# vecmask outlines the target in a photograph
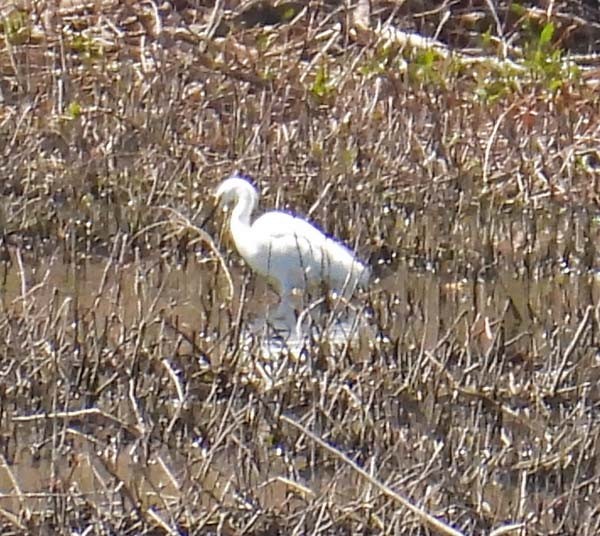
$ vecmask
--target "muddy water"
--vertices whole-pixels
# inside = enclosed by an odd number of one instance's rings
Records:
[[[95,506],[108,507],[114,496],[109,483],[114,476],[146,506],[178,502],[187,483],[184,476],[198,466],[205,489],[220,490],[236,475],[238,460],[228,451],[208,456],[198,424],[207,418],[202,404],[213,397],[209,383],[228,359],[228,350],[248,334],[244,329],[261,318],[278,297],[239,266],[233,268],[235,295],[229,300],[227,282],[215,261],[206,255],[189,258],[185,267],[161,257],[123,261],[93,256],[75,265],[54,254],[32,263],[26,252],[11,248],[9,261],[0,267],[2,322],[5,340],[3,377],[17,381],[3,387],[6,410],[0,483],[0,507],[10,511],[37,510],[64,490],[74,490]],[[550,385],[588,307],[597,305],[600,285],[587,233],[597,223],[587,217],[584,223],[570,215],[563,221],[541,219],[534,224],[512,219],[501,224],[486,244],[475,244],[477,223],[454,226],[453,235],[431,233],[423,251],[410,253],[407,245],[391,266],[382,268],[370,291],[355,299],[370,328],[362,333],[372,338],[349,361],[373,360],[375,354],[387,353],[401,365],[406,356],[434,354],[445,345],[453,347],[443,365],[451,374],[496,375],[504,383],[503,370],[512,369],[510,382],[525,383],[531,374],[547,374]],[[180,448],[170,449],[168,443],[141,456],[135,442],[148,433],[144,412],[154,412],[152,419],[170,421],[168,429],[197,434],[197,450],[185,456]],[[289,483],[274,476],[285,473],[282,460],[272,459],[248,479],[260,486],[262,499],[277,504],[289,489]],[[595,351],[598,336],[594,331],[586,341],[590,349],[580,359],[581,376],[589,380],[598,368]],[[207,377],[206,390],[186,391],[191,381],[183,372]],[[406,400],[411,422],[432,420],[436,410],[423,414]],[[251,372],[259,357],[252,355],[245,362],[237,356],[232,365]],[[326,474],[305,474],[312,484],[326,481]],[[504,351],[501,364],[493,351],[501,337]],[[208,494],[198,508],[217,504]],[[190,421],[183,429],[175,422]],[[392,418],[392,428],[403,424]]]

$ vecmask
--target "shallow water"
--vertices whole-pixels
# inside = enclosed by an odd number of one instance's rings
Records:
[[[586,419],[572,420],[577,408],[590,420],[597,411],[599,367],[597,318],[585,312],[598,303],[600,284],[595,256],[589,256],[589,242],[580,238],[581,219],[568,215],[552,224],[557,234],[538,232],[544,239],[533,242],[516,218],[511,224],[517,248],[509,256],[505,239],[492,238],[488,257],[474,249],[475,222],[471,228],[455,225],[457,245],[453,253],[439,220],[432,219],[426,255],[408,254],[381,268],[369,292],[359,293],[341,317],[330,303],[312,309],[302,317],[299,328],[270,322],[267,317],[278,297],[261,281],[250,276],[236,263],[232,268],[235,294],[229,299],[227,281],[212,258],[205,254],[189,257],[185,266],[167,258],[133,258],[126,262],[104,257],[89,257],[75,265],[54,254],[33,261],[27,251],[11,251],[11,262],[1,265],[0,302],[4,340],[2,374],[9,379],[4,395],[7,418],[4,454],[8,467],[0,476],[1,505],[14,512],[24,504],[34,509],[50,498],[49,481],[77,487],[89,501],[106,508],[112,500],[103,483],[114,473],[125,482],[135,482],[148,504],[158,504],[156,486],[173,500],[183,495],[177,479],[191,470],[188,455],[209,459],[198,477],[207,486],[224,487],[238,474],[239,454],[231,444],[214,454],[209,445],[215,440],[207,423],[219,422],[213,413],[247,400],[248,423],[255,423],[256,402],[273,396],[284,409],[302,416],[304,409],[343,400],[344,413],[379,422],[393,442],[399,468],[409,462],[428,463],[428,445],[461,443],[453,431],[462,429],[481,434],[464,448],[468,456],[498,455],[496,468],[481,483],[482,492],[496,498],[498,516],[507,516],[524,483],[518,468],[531,458],[566,446],[560,441],[543,443],[565,425],[577,436]],[[274,456],[245,478],[252,484],[270,482],[262,491],[264,500],[277,502],[290,489],[285,482],[271,479],[299,460],[285,461]],[[525,483],[535,492],[552,497],[565,491],[552,468]],[[146,471],[141,478],[136,428],[139,424],[145,438],[154,427],[164,434],[143,464]],[[501,392],[505,411],[501,424],[479,407],[491,403],[476,388]],[[313,489],[326,485],[331,470],[307,463],[298,473]],[[503,466],[499,461],[508,444],[523,446],[511,451],[521,464]],[[352,496],[352,479],[340,479],[349,485],[338,492]],[[98,408],[104,415],[77,414],[85,408]],[[502,441],[492,440],[497,426],[502,427]],[[19,350],[27,339],[33,340],[26,354]],[[537,392],[546,393],[536,402],[529,399]],[[117,417],[124,424],[116,425],[105,416]],[[192,455],[186,442],[193,441],[197,448]],[[456,394],[476,400],[468,405]],[[421,446],[411,451],[411,440]],[[205,505],[216,504],[205,496]]]

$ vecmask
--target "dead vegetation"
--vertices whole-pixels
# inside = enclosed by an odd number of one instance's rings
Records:
[[[545,8],[488,3],[378,2],[348,6],[336,3],[132,2],[3,3],[0,93],[1,182],[0,441],[0,516],[3,534],[189,534],[597,534],[600,526],[599,390],[598,173],[599,110],[597,53],[600,31],[590,3],[546,3]],[[213,250],[188,223],[206,220],[212,187],[236,167],[258,177],[267,205],[294,209],[353,246],[377,268],[379,279],[358,303],[371,317],[372,332],[344,348],[316,339],[298,359],[283,354],[276,362],[261,356],[260,341],[243,341],[243,325],[271,296],[229,257],[235,295]],[[202,230],[218,241],[220,224],[210,219]]]

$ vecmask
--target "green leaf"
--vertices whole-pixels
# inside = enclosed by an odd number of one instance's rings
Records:
[[[13,44],[20,44],[24,43],[28,40],[30,32],[28,24],[28,18],[26,13],[18,10],[11,13],[6,17],[2,17],[0,20],[0,26],[8,41]]]
[[[481,37],[482,38],[482,42],[485,47],[489,47],[492,41],[491,38],[491,27],[487,27],[489,28],[484,32],[483,33]]]
[[[318,69],[316,73],[314,82],[311,89],[314,94],[319,97],[324,97],[328,95],[333,90],[326,66],[322,64]]]
[[[548,22],[541,31],[539,40],[540,46],[544,46],[551,42],[554,32],[555,28],[553,22]]]
[[[81,106],[78,102],[74,101],[69,104],[69,105],[67,110],[69,115],[72,119],[74,119],[78,118],[81,114]]]
[[[280,18],[282,22],[286,22],[290,21],[300,12],[303,7],[303,4],[299,2],[289,2],[278,5],[276,9]]]
[[[418,54],[417,59],[416,57],[416,62],[423,67],[431,68],[437,58],[437,53],[431,48],[425,49],[422,53]]]
[[[516,15],[519,16],[524,16],[527,12],[526,8],[520,4],[518,3],[512,3],[510,6],[510,11]]]

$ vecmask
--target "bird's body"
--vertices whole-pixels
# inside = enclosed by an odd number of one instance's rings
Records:
[[[348,298],[358,285],[366,286],[371,271],[356,258],[348,248],[328,237],[305,220],[280,211],[273,211],[266,213],[251,223],[251,216],[258,203],[258,194],[249,181],[238,175],[233,175],[222,183],[217,190],[216,195],[222,205],[233,206],[230,223],[231,232],[237,251],[254,271],[267,278],[273,285],[280,296],[283,303],[287,303],[294,289],[306,290],[323,284],[328,288]]]

